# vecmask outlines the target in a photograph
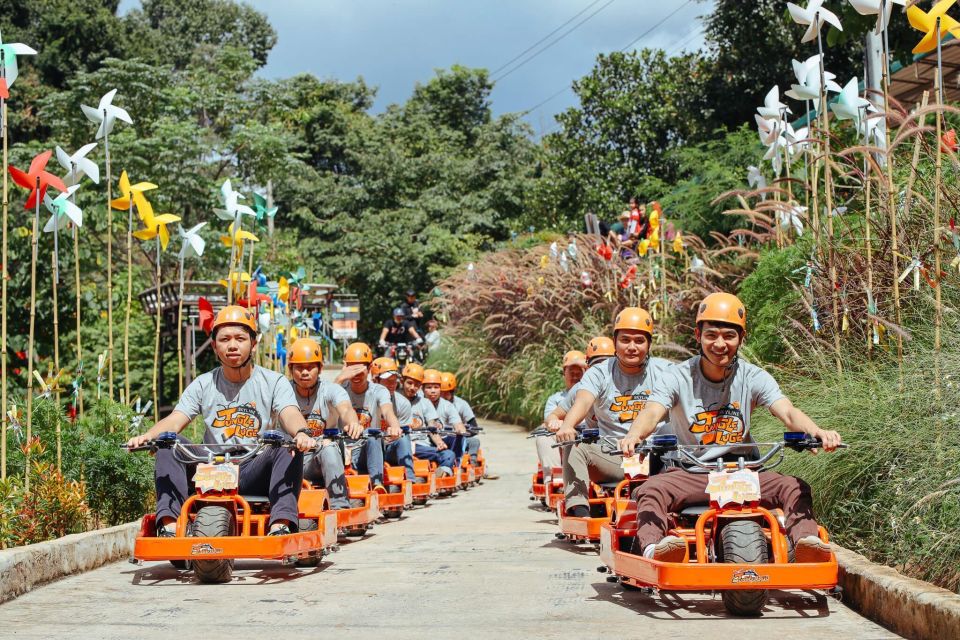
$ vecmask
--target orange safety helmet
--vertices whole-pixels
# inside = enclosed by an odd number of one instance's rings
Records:
[[[450,392],[455,391],[457,384],[457,380],[455,374],[448,372],[441,372],[441,391],[445,392],[450,391]]]
[[[654,328],[652,317],[647,311],[639,307],[626,307],[617,314],[614,325],[614,334],[620,330],[636,330],[644,332],[652,336]]]
[[[614,343],[611,339],[604,336],[599,336],[590,340],[585,354],[587,358],[588,362],[594,358],[604,356],[611,357],[615,355],[615,347]]]
[[[574,366],[587,367],[587,356],[583,352],[576,350],[571,350],[564,354],[561,368],[564,369],[569,366]]]
[[[373,378],[377,378],[384,374],[392,372],[396,374],[398,371],[398,367],[396,362],[394,359],[386,357],[381,357],[376,359],[372,362],[370,372]]]
[[[424,385],[429,384],[443,384],[441,371],[434,369],[425,369],[424,371],[422,384],[423,383]]]
[[[366,343],[358,342],[349,344],[344,354],[344,363],[349,364],[370,364],[373,359],[372,351]]]
[[[322,363],[323,359],[321,347],[315,340],[308,338],[297,338],[289,348],[288,357],[288,365],[315,363]]]
[[[424,380],[424,374],[425,370],[421,364],[411,362],[411,363],[406,364],[402,371],[402,377],[414,379],[422,384]]]
[[[696,324],[698,328],[701,322],[709,321],[738,326],[742,331],[746,331],[746,311],[742,302],[733,294],[718,292],[709,295],[700,302],[696,317]]]
[[[229,305],[221,309],[217,314],[210,333],[214,336],[220,327],[231,325],[243,326],[249,330],[255,338],[258,332],[257,320],[254,313],[246,308],[235,305]]]

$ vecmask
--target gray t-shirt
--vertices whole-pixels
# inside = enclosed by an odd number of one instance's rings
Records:
[[[462,420],[455,406],[450,402],[441,397],[435,405],[438,418],[443,427],[452,428],[457,424],[462,423]]]
[[[412,408],[410,402],[404,397],[402,393],[397,392],[391,395],[392,402],[396,416],[401,427],[410,426],[412,422]],[[381,416],[381,428],[385,430],[388,426]]]
[[[659,358],[650,358],[645,368],[639,374],[629,375],[622,371],[616,358],[610,359],[591,368],[585,373],[579,384],[579,388],[592,394],[595,398],[593,409],[596,421],[602,435],[621,437],[625,436],[634,418],[644,407],[653,390],[669,368],[673,366],[672,362]]]
[[[695,356],[674,366],[668,374],[659,378],[649,399],[662,405],[669,410],[671,430],[677,435],[680,444],[693,445],[722,445],[753,442],[750,433],[751,412],[757,406],[768,407],[785,396],[772,376],[761,368],[741,360],[737,361],[732,375],[722,382],[713,382],[704,377],[700,367],[700,356]],[[740,453],[705,447],[697,454],[710,460],[726,453]]]
[[[412,400],[407,398],[411,404],[412,420],[410,424],[412,430],[419,430],[424,428],[432,423],[436,423],[439,419],[436,409],[432,403],[423,395],[422,391],[418,391]]]
[[[581,388],[582,378],[568,390],[563,395],[558,405],[565,413],[569,412],[575,401],[577,391]],[[597,427],[597,422],[592,405],[585,417],[577,426],[579,428]]]
[[[347,380],[341,385],[349,397],[350,402],[357,414],[361,428],[366,429],[372,426],[377,427],[381,424],[381,408],[385,405],[391,405],[391,401],[389,391],[379,383],[368,382],[366,390],[361,394],[355,393],[352,389],[351,381]],[[339,424],[340,428],[344,428],[345,424]]]
[[[320,381],[309,397],[300,396],[294,388],[295,395],[301,412],[307,422],[307,428],[311,430],[311,437],[321,437],[324,430],[331,421],[331,416],[339,416],[336,406],[344,402],[350,403],[350,397],[341,386],[327,381]]]
[[[564,391],[558,391],[547,398],[544,408],[544,421],[546,421],[549,416],[557,406],[559,406],[564,397],[565,393]]]
[[[206,425],[203,442],[210,444],[254,445],[261,430],[280,429],[278,413],[290,406],[299,406],[289,380],[282,375],[259,366],[254,366],[250,378],[241,383],[230,382],[225,376],[221,366],[198,377],[186,389],[174,409],[192,420],[201,415]]]
[[[475,415],[469,403],[460,396],[454,395],[452,401],[451,401],[461,418],[461,421],[466,425],[471,420],[475,419]]]

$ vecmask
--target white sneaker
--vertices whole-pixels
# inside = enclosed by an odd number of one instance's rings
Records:
[[[685,539],[671,535],[664,538],[658,543],[654,545],[648,545],[644,550],[644,557],[663,562],[682,562],[686,554],[687,548],[687,543]]]
[[[804,537],[797,541],[794,553],[796,563],[810,563],[827,562],[830,560],[832,552],[829,544],[822,541],[818,536],[811,535]]]
[[[450,467],[442,466],[437,469],[437,477],[448,477],[453,475],[453,471]]]

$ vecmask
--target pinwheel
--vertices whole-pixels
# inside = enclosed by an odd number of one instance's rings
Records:
[[[913,54],[927,53],[936,49],[946,33],[950,32],[955,34],[960,26],[958,22],[945,13],[953,6],[956,0],[940,0],[931,8],[929,12],[925,12],[916,5],[911,5],[906,10],[908,21],[913,28],[926,34],[912,50]]]
[[[852,119],[859,130],[861,115],[861,110],[865,109],[870,106],[869,101],[859,96],[859,85],[858,78],[852,77],[843,88],[835,102],[830,105],[831,109],[839,120],[843,120]]]
[[[251,280],[251,276],[246,272],[239,272],[233,271],[228,275],[227,279],[220,279],[219,283],[228,289],[238,289],[242,286],[245,286]]]
[[[89,143],[81,148],[72,155],[70,155],[63,149],[59,146],[56,147],[56,154],[58,162],[68,173],[63,178],[64,182],[69,186],[78,184],[84,176],[88,177],[95,183],[99,184],[99,167],[96,162],[86,157],[89,152],[96,148],[97,143]]]
[[[275,352],[275,357],[279,362],[281,370],[286,368],[287,351],[285,337],[283,328],[279,328],[276,335]]]
[[[766,178],[758,167],[752,165],[748,167],[747,177],[747,181],[750,188],[761,191],[760,195],[761,200],[765,200],[767,194],[762,192],[767,186]]]
[[[98,355],[97,386],[97,399],[99,400],[101,396],[101,384],[104,378],[104,368],[108,366],[108,352],[105,351]]]
[[[233,222],[228,227],[227,234],[221,236],[221,242],[226,246],[231,248],[231,267],[236,263],[237,268],[241,265],[245,241],[258,242],[259,238],[251,232],[242,229]],[[231,288],[228,292],[228,300],[232,301],[234,297],[234,292]]]
[[[98,124],[98,128],[95,138],[104,140],[107,193],[107,311],[108,337],[108,389],[111,399],[113,390],[113,316],[112,273],[113,268],[112,253],[113,236],[112,213],[112,180],[109,138],[117,119],[132,125],[132,120],[127,111],[112,104],[118,90],[114,89],[103,95],[96,109],[82,104],[81,109],[90,122]],[[128,238],[128,256],[132,241]],[[129,382],[127,382],[127,397],[129,397]],[[125,377],[129,381],[129,374]]]
[[[184,273],[184,267],[185,259],[189,257],[201,257],[204,252],[206,241],[198,232],[208,223],[202,222],[185,231],[179,223],[177,228],[181,243],[181,248],[178,255],[179,261],[179,283],[177,327],[178,381],[179,389],[181,396],[183,391],[183,347],[182,343],[183,321]]]
[[[893,4],[904,5],[906,0],[849,0],[849,2],[860,15],[877,15],[877,21],[874,33],[880,35],[887,27],[889,23],[892,11]]]
[[[672,242],[672,247],[673,251],[677,254],[681,254],[685,253],[683,242],[682,234],[678,231]]]
[[[821,38],[821,30],[824,24],[828,23],[840,31],[843,30],[839,18],[832,12],[822,6],[824,0],[809,0],[805,8],[799,6],[791,2],[786,3],[788,10],[793,20],[798,24],[808,26],[801,41],[805,43]]]
[[[213,308],[210,302],[205,297],[200,297],[198,300],[198,319],[200,327],[205,333],[210,334],[212,330],[213,324],[215,318]]]
[[[3,43],[1,37],[0,39],[0,80],[0,98],[6,100],[9,96],[9,89],[14,83],[18,77],[18,70],[17,55],[36,55],[37,51],[27,45],[20,43]]]
[[[269,229],[269,221],[273,220],[278,210],[276,206],[270,207],[267,198],[258,193],[254,192],[253,196],[254,200],[254,206],[256,221],[259,228],[264,229]]]
[[[766,146],[773,144],[781,133],[782,126],[780,119],[767,119],[755,114],[755,120],[757,124],[759,137],[762,144]]]
[[[570,243],[567,246],[567,253],[571,259],[576,259],[578,255],[578,248],[575,239],[571,239]]]
[[[70,417],[71,421],[75,422],[78,413],[78,409],[81,401],[82,394],[83,372],[83,363],[82,359],[78,359],[78,364],[76,373],[71,383],[71,393],[72,401],[70,407]]]
[[[238,245],[236,235],[240,235],[242,228],[241,218],[244,214],[255,218],[256,214],[249,206],[238,203],[244,197],[238,192],[233,190],[231,182],[228,178],[221,186],[220,190],[224,207],[223,209],[214,209],[215,213],[219,218],[232,221],[229,231],[232,241],[226,244],[231,250],[229,269],[239,268],[242,263],[242,252],[243,248],[242,241]],[[228,305],[233,299],[233,291],[228,289]],[[237,248],[241,249],[238,256]]]
[[[142,425],[146,415],[153,403],[152,401],[147,401],[141,408],[141,399],[138,395],[135,405],[131,407],[133,411],[133,415],[130,421],[130,432],[134,434],[140,433]]]
[[[301,266],[294,272],[288,272],[287,277],[287,281],[290,288],[290,299],[294,304],[295,308],[299,310],[302,304],[302,293],[307,288],[303,286],[303,282],[306,278],[306,270]]]
[[[797,237],[802,236],[803,230],[803,224],[801,216],[807,212],[807,207],[798,205],[788,207],[787,209],[779,212],[779,220],[781,228],[788,231],[791,227],[795,230]]]
[[[835,81],[835,74],[824,70],[823,75],[823,87],[821,83],[820,64],[822,56],[818,54],[809,58],[802,63],[794,59],[792,63],[794,72],[797,79],[797,84],[792,84],[790,90],[786,91],[785,95],[797,100],[810,101],[818,99],[822,90],[838,92],[842,89]]]
[[[29,382],[33,377],[36,304],[36,270],[38,254],[38,245],[40,202],[46,194],[47,188],[51,186],[60,191],[66,191],[66,186],[60,178],[46,171],[46,166],[53,152],[48,150],[36,156],[31,162],[29,172],[24,172],[11,165],[9,171],[16,184],[31,191],[25,207],[35,209],[32,228],[30,325],[28,341],[27,436],[28,442],[32,434],[33,385]]]
[[[785,104],[781,102],[779,96],[779,88],[776,84],[766,95],[764,101],[764,105],[757,109],[758,113],[765,118],[783,118],[784,114],[793,113]]]
[[[52,253],[53,276],[52,283],[52,296],[54,320],[53,325],[54,337],[54,353],[55,367],[59,369],[59,326],[58,317],[59,313],[58,294],[59,272],[59,231],[72,221],[78,227],[82,225],[82,212],[78,206],[70,200],[80,185],[73,185],[52,200],[49,194],[44,194],[44,204],[52,215],[42,231],[54,234],[54,247]]]
[[[581,271],[580,278],[581,285],[584,287],[588,287],[592,286],[592,279],[588,271]]]
[[[153,385],[154,419],[159,421],[159,391],[158,380],[159,372],[160,338],[162,319],[162,308],[161,285],[162,280],[161,267],[161,257],[169,242],[169,232],[166,225],[179,222],[181,218],[176,215],[167,213],[163,214],[153,215],[151,206],[144,210],[140,210],[140,197],[146,203],[146,199],[135,191],[134,196],[138,198],[138,212],[142,217],[145,228],[134,232],[133,236],[143,241],[148,241],[152,239],[156,241],[156,297],[155,301],[156,312],[155,349],[154,358]]]

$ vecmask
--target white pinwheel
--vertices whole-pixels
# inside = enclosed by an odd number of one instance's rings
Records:
[[[96,147],[98,143],[89,143],[81,148],[72,155],[70,155],[58,145],[56,148],[56,154],[58,162],[68,172],[63,179],[67,186],[78,184],[85,175],[91,179],[94,183],[99,184],[99,168],[96,162],[85,156]]]
[[[853,77],[842,89],[836,101],[830,105],[833,112],[840,120],[852,119],[857,127],[859,128],[861,117],[861,111],[870,106],[869,101],[859,96],[859,82],[857,77]]]
[[[755,114],[755,120],[757,124],[760,141],[766,146],[772,145],[780,134],[782,128],[781,121],[777,119],[764,118]]]
[[[752,188],[757,189],[764,189],[768,186],[765,177],[759,168],[752,165],[748,167],[747,176],[748,185]]]
[[[4,87],[4,91],[8,89],[15,82],[18,77],[18,70],[17,55],[36,55],[37,51],[27,45],[20,43],[3,43],[0,36],[0,60],[2,60]]]
[[[81,105],[81,109],[90,121],[99,124],[98,130],[95,136],[98,140],[107,136],[112,132],[115,122],[118,119],[132,125],[132,120],[129,114],[125,109],[116,106],[112,104],[113,99],[117,93],[117,89],[112,89],[101,98],[97,108],[90,107],[86,105]]]
[[[819,100],[821,89],[821,79],[819,65],[821,56],[817,54],[809,58],[802,63],[794,59],[792,62],[794,71],[798,84],[791,85],[791,90],[785,92],[786,96],[798,100]],[[834,80],[836,76],[832,73],[824,70],[824,89],[828,92],[840,92],[841,88]]]
[[[904,5],[906,0],[847,0],[860,15],[878,15],[875,29],[875,33],[878,35],[889,25],[893,4]]]
[[[224,220],[235,221],[242,215],[256,216],[255,212],[251,207],[239,203],[239,200],[245,197],[238,192],[233,190],[231,182],[228,178],[221,186],[221,194],[223,199],[224,209],[214,209],[216,214],[219,218]]]
[[[885,116],[882,115],[878,116],[875,114],[881,114],[880,110],[871,104],[866,107],[866,114],[860,121],[858,125],[858,131],[868,144],[872,140],[879,146],[885,144]]]
[[[764,101],[764,105],[756,109],[760,115],[767,118],[782,118],[785,113],[793,113],[785,104],[779,100],[779,88],[776,84],[766,95]]]
[[[202,222],[185,231],[182,226],[178,224],[178,234],[182,242],[182,245],[178,257],[182,261],[190,257],[201,257],[205,249],[206,240],[198,234],[199,230],[205,226],[208,222]]]
[[[794,130],[790,126],[785,135],[788,144],[787,149],[791,157],[793,157],[809,149],[810,145],[810,136],[808,127],[804,127]]]
[[[800,25],[806,25],[807,29],[801,42],[809,42],[818,38],[823,24],[828,23],[842,32],[842,26],[838,17],[832,12],[822,6],[824,0],[809,0],[805,8],[791,2],[787,3],[788,10],[793,20]]]
[[[80,186],[74,184],[55,198],[51,198],[49,194],[45,194],[43,203],[52,215],[44,227],[43,232],[48,233],[64,229],[69,222],[73,222],[78,227],[82,227],[83,218],[82,210],[70,199]]]
[[[803,222],[801,218],[807,211],[807,207],[798,205],[789,207],[785,210],[779,212],[779,219],[780,227],[785,230],[794,229],[798,237],[802,236],[803,230]]]

